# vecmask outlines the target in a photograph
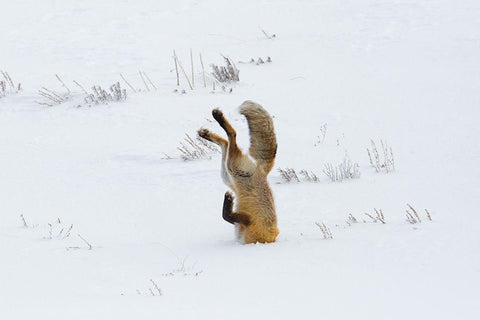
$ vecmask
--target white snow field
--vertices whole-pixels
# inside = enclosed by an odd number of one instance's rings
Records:
[[[480,2],[476,0],[234,1],[207,0],[67,1],[1,0],[0,5],[0,69],[9,73],[14,84],[21,83],[22,90],[16,94],[7,84],[5,96],[0,96],[0,319],[346,319],[479,319],[480,255]],[[236,110],[247,99],[261,103],[273,116],[279,145],[274,171],[268,176],[275,197],[280,233],[275,243],[246,245],[236,242],[232,227],[220,217],[226,187],[220,178],[220,154],[212,153],[202,160],[184,161],[178,149],[186,133],[193,137],[201,126],[224,135],[211,116],[212,108],[221,108],[237,130],[242,149],[249,149],[247,121]],[[207,78],[208,88],[204,88],[199,53],[209,74],[211,63],[223,65],[222,54],[231,58],[240,70],[240,81],[212,91],[212,77]],[[83,92],[74,80],[89,91],[94,84],[107,88],[118,80],[127,91],[127,100],[86,105]],[[383,158],[379,140],[386,141],[393,151],[395,171],[376,173],[366,152],[373,138]],[[339,164],[346,155],[359,166],[361,177],[332,183],[323,172],[326,163]],[[279,169],[312,170],[321,181],[284,182]],[[190,48],[193,52],[194,90],[190,89],[182,72],[177,88],[173,49],[191,81]],[[44,87],[69,100],[59,104],[37,94]],[[415,208],[422,222],[408,223],[406,213],[408,203]],[[138,72],[143,70],[158,89],[147,90]],[[375,216],[374,208],[383,210],[385,224],[364,214]],[[334,239],[326,239],[316,222],[326,225]],[[257,65],[248,61],[260,58],[273,62]],[[71,91],[70,95],[54,76],[58,74]],[[120,74],[136,89],[133,93]],[[351,213],[359,222],[348,220]]]

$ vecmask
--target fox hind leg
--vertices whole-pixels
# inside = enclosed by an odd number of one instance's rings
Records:
[[[227,171],[226,164],[228,141],[216,134],[209,131],[208,129],[203,128],[197,131],[200,137],[218,145],[221,149],[222,154],[221,169],[221,176],[224,183],[232,189],[233,189],[233,184],[229,175]]]
[[[244,156],[237,144],[236,139],[236,132],[220,110],[215,108],[212,112],[214,118],[225,131],[228,137],[228,149],[226,163],[227,168],[230,174],[240,177],[248,177],[252,176],[255,169],[254,163],[248,159],[248,157]]]

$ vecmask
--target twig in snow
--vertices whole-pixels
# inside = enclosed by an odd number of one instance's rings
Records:
[[[130,85],[130,84],[121,73],[120,75],[121,77],[124,81],[131,89],[134,93],[138,92],[134,89],[134,87]],[[86,91],[84,92],[87,94],[88,94]]]
[[[63,239],[69,237],[71,232],[73,228],[73,224],[71,224],[71,226],[67,230],[64,236],[63,235]]]
[[[192,85],[194,88],[195,81],[194,76],[194,72],[193,55],[191,47],[190,49],[190,53],[191,67],[192,81]]]
[[[85,88],[76,81],[74,79],[73,82],[79,87],[80,87],[85,94],[88,95],[88,92],[84,89]]]
[[[139,73],[147,90],[149,92],[150,90],[141,71],[139,71]]]
[[[22,220],[24,228],[28,228],[28,225],[23,214],[20,215],[20,216]]]
[[[59,76],[60,75],[56,74],[55,75],[57,79],[67,91],[68,93],[69,96],[71,93],[70,89],[68,88]]]
[[[154,281],[155,280],[151,279],[150,280],[154,286],[157,291],[159,296],[162,296],[162,292],[160,288],[158,286]]]
[[[142,71],[145,77],[153,88],[156,90],[157,90],[157,88],[148,76],[144,71]]]
[[[206,80],[204,66],[202,56],[200,53],[199,55],[202,69],[203,81],[205,89],[206,87]]]
[[[421,223],[422,222],[416,210],[409,204],[406,205],[411,209],[419,223]]]
[[[333,235],[330,230],[324,223],[320,224],[319,222],[315,222],[315,224],[319,227],[322,232],[324,239],[333,239]]]
[[[175,55],[173,55],[175,66],[176,76],[177,82],[177,86],[181,85],[180,84],[179,79],[179,75],[178,66],[177,57],[174,49],[173,54]]]
[[[430,212],[426,209],[425,209],[427,216],[430,221],[433,221],[431,217]]]
[[[91,250],[93,248],[92,245],[79,234],[77,234],[78,237],[85,242],[88,246],[88,250]]]

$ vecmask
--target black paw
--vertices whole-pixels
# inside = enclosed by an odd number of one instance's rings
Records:
[[[223,123],[224,121],[224,117],[222,111],[221,111],[218,109],[213,109],[212,111],[212,115],[215,120],[220,123]]]
[[[232,203],[234,199],[234,198],[232,194],[232,193],[227,191],[225,194],[224,201],[227,203]]]

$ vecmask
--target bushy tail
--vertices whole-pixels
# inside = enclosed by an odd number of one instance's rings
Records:
[[[270,172],[273,166],[277,148],[276,138],[272,118],[262,106],[252,101],[245,101],[240,107],[240,113],[246,117],[248,122],[250,135],[250,146],[249,153],[257,162],[258,168],[266,175]]]

